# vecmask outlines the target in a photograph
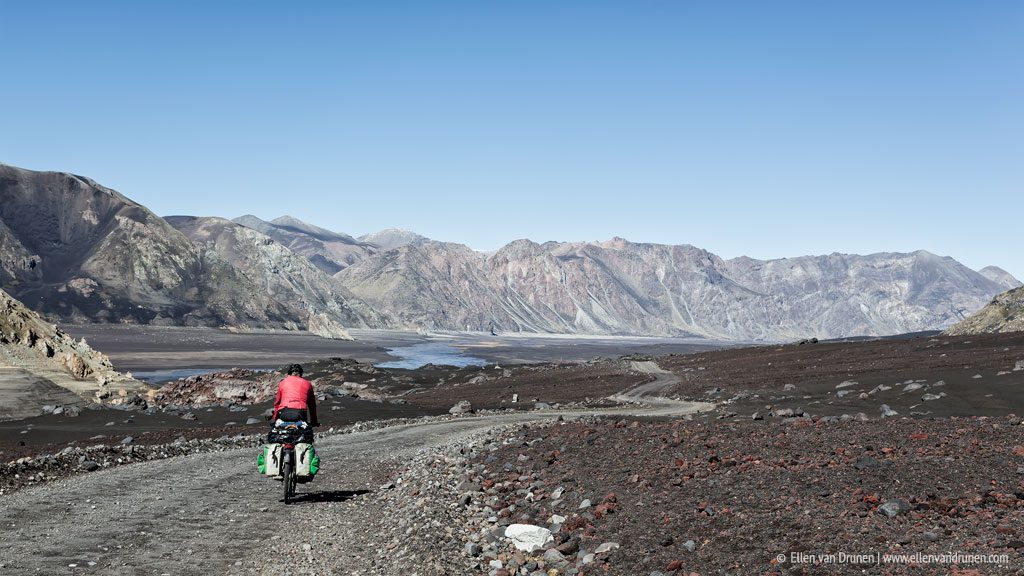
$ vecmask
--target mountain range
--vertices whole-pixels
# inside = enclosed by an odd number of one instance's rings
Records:
[[[284,216],[268,222],[249,214],[232,220],[214,217],[174,216],[162,218],[124,196],[85,177],[55,172],[36,172],[0,164],[0,287],[49,318],[66,322],[124,322],[264,329],[308,330],[328,337],[348,338],[347,328],[376,328],[660,336],[695,336],[732,340],[778,340],[890,334],[944,328],[984,306],[994,296],[1021,283],[994,265],[975,272],[953,259],[924,252],[859,255],[835,254],[772,260],[724,259],[694,246],[634,243],[620,238],[602,242],[512,242],[492,253],[477,252],[463,245],[436,241],[407,231],[392,229],[356,238]]]

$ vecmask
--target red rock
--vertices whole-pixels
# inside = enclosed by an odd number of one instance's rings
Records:
[[[679,560],[672,560],[666,567],[667,572],[674,572],[680,570],[682,567],[682,562]]]

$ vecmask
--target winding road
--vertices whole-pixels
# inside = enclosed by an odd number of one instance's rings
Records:
[[[358,494],[376,487],[383,469],[428,447],[439,446],[510,424],[593,415],[680,416],[710,409],[714,405],[679,401],[650,396],[672,384],[672,375],[651,362],[633,364],[634,369],[654,375],[655,380],[612,398],[626,403],[613,409],[542,411],[459,417],[394,426],[371,431],[325,437],[316,444],[325,466],[312,486],[317,489],[308,503],[317,504],[317,526],[308,527],[307,506],[284,506],[279,499],[280,484],[255,474],[255,450],[249,449],[191,455],[122,466],[68,478],[43,486],[28,488],[0,498],[0,538],[5,552],[0,558],[0,574],[75,574],[148,575],[281,573],[264,554],[276,539],[295,530],[326,529],[339,541],[359,541],[357,519],[364,500]],[[361,556],[353,551],[350,568],[330,573],[349,574],[368,573]]]

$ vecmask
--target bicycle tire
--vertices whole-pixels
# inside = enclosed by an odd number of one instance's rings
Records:
[[[284,501],[285,505],[289,505],[294,493],[294,488],[293,484],[295,475],[294,474],[294,465],[291,461],[286,461],[283,466],[282,470],[284,491]]]

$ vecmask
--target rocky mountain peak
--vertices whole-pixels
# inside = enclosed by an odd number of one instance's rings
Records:
[[[376,253],[378,248],[370,243],[355,239],[346,234],[335,232],[311,225],[291,216],[283,216],[268,222],[251,215],[244,215],[231,221],[266,235],[290,250],[306,258],[327,275],[333,275],[357,261]]]
[[[390,250],[404,246],[414,244],[420,244],[429,241],[429,239],[419,234],[408,230],[397,228],[389,228],[364,235],[359,237],[359,241],[371,244],[377,247],[381,250]]]
[[[279,228],[295,233],[304,234],[322,241],[329,242],[340,242],[354,244],[358,244],[357,240],[347,234],[336,232],[307,223],[297,218],[286,215],[270,220],[270,224]]]
[[[1021,281],[1005,270],[997,266],[988,266],[977,271],[982,275],[1008,290],[1024,285]]]
[[[597,246],[609,250],[621,250],[628,249],[635,244],[621,237],[616,236],[608,240],[596,243]]]

